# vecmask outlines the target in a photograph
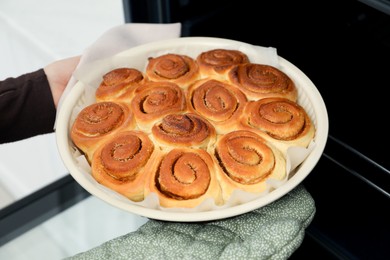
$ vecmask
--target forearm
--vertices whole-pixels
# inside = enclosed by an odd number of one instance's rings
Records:
[[[0,143],[11,142],[42,134],[53,132],[53,128],[56,114],[56,109],[50,87],[47,78],[43,69],[22,75],[16,78],[9,78],[0,82]]]

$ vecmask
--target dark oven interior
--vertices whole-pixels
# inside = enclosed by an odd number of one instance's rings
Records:
[[[329,138],[324,154],[311,174],[305,179],[304,184],[316,201],[317,213],[311,225],[307,230],[305,240],[293,257],[324,256],[331,258],[368,259],[384,259],[390,256],[388,245],[390,230],[388,207],[390,200],[390,162],[387,151],[390,143],[385,125],[388,118],[388,80],[390,53],[390,18],[389,11],[390,1],[381,0],[377,1],[304,1],[196,0],[178,0],[152,1],[124,0],[126,22],[182,23],[182,36],[206,36],[228,38],[262,46],[271,46],[277,48],[278,54],[300,68],[315,84],[323,97],[328,110],[329,120]]]
[[[232,0],[149,0],[145,1],[133,0],[124,0],[126,22],[150,22],[159,23],[182,22],[182,36],[206,36],[228,38],[262,46],[271,46],[277,48],[278,54],[298,66],[314,83],[321,93],[327,106],[330,119],[330,134],[335,136],[352,145],[385,167],[390,169],[390,163],[386,154],[372,148],[376,144],[389,144],[390,142],[386,137],[387,130],[382,123],[387,109],[387,76],[389,68],[386,64],[390,57],[390,16],[386,13],[357,0],[337,1],[264,1],[256,2],[245,0],[236,1]],[[390,6],[390,1],[381,0]],[[375,135],[370,137],[369,133]]]

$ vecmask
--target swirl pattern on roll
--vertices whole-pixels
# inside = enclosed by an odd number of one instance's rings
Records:
[[[178,200],[185,200],[198,198],[207,192],[211,179],[211,175],[209,166],[210,164],[210,160],[209,155],[202,150],[184,151],[181,149],[174,149],[167,154],[163,159],[156,175],[156,185],[160,191],[168,197],[174,198]]]
[[[154,149],[154,145],[145,133],[138,131],[124,131],[112,138],[105,141],[94,154],[92,165],[92,172],[93,176],[98,182],[111,188],[135,201],[143,200],[143,187],[145,183],[145,179],[144,178],[140,184],[138,179],[147,173],[141,171],[149,161]],[[131,187],[133,183],[142,187]]]
[[[101,163],[104,165],[104,172],[115,180],[124,181],[133,179],[138,172],[140,168],[144,166],[148,160],[153,150],[153,144],[147,136],[141,132],[131,131],[133,132],[123,132],[105,144],[101,151],[100,156]]]
[[[95,95],[97,101],[107,101],[111,100],[115,101],[115,99],[130,93],[142,82],[146,79],[145,78],[142,72],[136,69],[132,68],[118,68],[110,71],[104,75],[103,74],[103,79],[101,83],[97,89]]]
[[[287,98],[293,101],[297,101],[297,90],[295,84],[289,76],[282,71],[270,65],[250,63],[238,65],[231,69],[229,73],[229,79],[241,89],[247,96],[251,100],[269,97],[282,97]]]
[[[75,121],[74,130],[84,135],[93,137],[106,134],[111,131],[117,127],[123,122],[124,118],[124,112],[122,107],[118,104],[111,102],[102,102],[93,104],[83,109],[79,114]]]
[[[245,95],[237,88],[228,83],[213,79],[204,79],[206,80],[201,80],[193,84],[189,89],[187,96],[187,102],[191,111],[195,112],[209,120],[214,124],[219,134],[222,134],[233,130],[247,102]]]
[[[275,166],[276,160],[273,151],[260,136],[252,132],[244,130],[240,130],[223,135],[218,143],[216,149],[216,156],[223,171],[229,178],[241,184],[254,184],[264,180],[268,176],[271,174]]]
[[[184,114],[170,114],[164,117],[161,122],[153,126],[152,131],[153,135],[158,141],[170,146],[186,146],[207,147],[211,141],[215,138],[215,129],[209,122],[205,120],[201,117],[195,114],[189,113]]]
[[[214,49],[207,51],[203,52],[197,56],[196,60],[199,65],[201,73],[207,76],[219,75],[224,73],[232,67],[231,66],[250,62],[248,56],[244,53],[238,50],[222,49]]]
[[[201,205],[200,210],[207,210],[211,207],[210,201],[215,200],[213,206],[230,206],[247,202],[249,197],[262,196],[288,179],[286,162],[289,148],[297,146],[308,148],[315,135],[315,128],[308,114],[297,102],[296,74],[292,71],[290,79],[283,67],[278,68],[267,65],[251,63],[247,54],[237,50],[221,49],[210,49],[191,57],[181,54],[169,53],[153,57],[147,56],[134,64],[135,68],[120,68],[112,70],[105,74],[95,94],[96,103],[84,109],[77,115],[71,130],[71,138],[77,148],[84,153],[91,166],[91,173],[97,182],[135,201],[144,201],[148,205],[166,207],[192,208]],[[300,97],[305,108],[307,104],[306,95]]]
[[[281,98],[267,98],[248,103],[247,108],[246,106],[247,123],[253,127],[260,130],[273,138],[278,140],[289,141],[297,139],[310,133],[309,139],[313,139],[313,126],[309,117],[304,109],[298,104],[287,99]]]
[[[107,135],[119,131],[120,129],[127,128],[132,129],[134,125],[133,115],[126,105],[107,101],[108,102],[100,102],[89,105],[80,111],[72,125],[71,134],[72,139],[76,145],[84,152],[90,155],[97,145],[100,139],[102,139]]]
[[[150,80],[155,81],[166,81],[173,82],[179,84],[183,87],[185,87],[200,77],[198,65],[193,58],[186,55],[168,53],[160,56],[154,57],[150,57],[146,69],[146,74]]]
[[[182,89],[177,84],[169,82],[150,82],[136,89],[136,94],[131,103],[131,107],[137,122],[140,128],[145,129],[149,128],[149,132],[151,127],[155,122],[157,120],[168,114],[183,111],[186,107],[185,97]]]

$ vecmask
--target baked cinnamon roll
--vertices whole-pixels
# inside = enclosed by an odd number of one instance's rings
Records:
[[[251,63],[247,54],[237,50],[215,48],[193,57],[181,54],[170,53],[145,59],[145,69],[141,71],[131,68],[119,68],[107,72],[95,94],[97,102],[83,109],[77,116],[71,130],[71,139],[79,150],[84,153],[92,168],[92,176],[101,184],[135,201],[141,201],[151,194],[145,204],[154,203],[157,194],[161,207],[170,208],[174,207],[193,208],[202,205],[201,211],[216,205],[245,203],[248,197],[261,196],[287,179],[286,157],[288,148],[292,146],[307,147],[314,138],[315,128],[307,112],[297,102],[297,88],[291,78],[280,69],[267,65]],[[240,190],[254,194],[243,194],[245,198],[241,201]],[[211,205],[208,200],[216,202]]]
[[[97,150],[94,154],[92,162],[92,175],[97,182],[125,196],[133,201],[142,201],[144,198],[144,190],[146,178],[148,178],[148,168],[147,166],[154,150],[154,145],[145,133],[138,131],[123,131],[114,137],[105,140],[105,141]]]
[[[136,69],[132,68],[118,68],[110,71],[105,74],[101,83],[97,89],[95,94],[97,102],[104,101],[117,101],[121,99],[130,100],[132,96],[134,89],[140,84],[146,80],[142,72]]]
[[[169,208],[174,207],[192,208],[197,206],[207,199],[212,199],[218,205],[221,203],[220,190],[215,176],[213,160],[207,152],[201,149],[179,148],[172,150],[163,157],[155,173],[153,178],[150,178],[149,191],[157,193],[160,200],[160,206]]]
[[[139,128],[144,131],[150,133],[152,126],[166,115],[183,111],[186,107],[185,96],[182,89],[177,84],[169,82],[150,82],[136,89],[136,94],[131,103],[131,108],[135,116],[136,121]]]
[[[254,132],[243,130],[238,130],[221,136],[217,142],[214,154],[215,161],[219,166],[219,172],[218,177],[222,190],[224,200],[228,200],[234,190],[238,189],[249,192],[256,193],[261,193],[267,189],[266,180],[270,178],[280,180],[286,176],[285,160],[280,151],[276,149]]]
[[[89,162],[90,162],[93,153],[102,140],[123,130],[130,130],[135,128],[135,123],[133,114],[128,107],[128,106],[122,103],[108,102],[99,102],[90,105],[81,110],[77,116],[72,126],[70,135],[73,142],[82,152],[84,152]]]
[[[249,100],[255,100],[268,97],[283,97],[295,101],[297,100],[297,90],[295,84],[289,76],[282,71],[273,66],[262,64],[247,63],[245,64],[237,65],[230,70],[228,74],[229,80],[240,88],[246,95]]]
[[[245,109],[246,118],[244,123],[258,130],[262,136],[284,150],[290,146],[300,146],[307,147],[310,142],[314,137],[315,132],[313,123],[303,107],[296,103],[284,98],[266,98],[257,101],[253,101],[248,103]]]
[[[217,79],[224,78],[226,72],[233,67],[231,66],[250,62],[248,56],[244,53],[238,50],[224,49],[214,49],[207,51],[203,52],[197,56],[196,60],[199,66],[200,72],[203,77],[216,77]]]
[[[164,117],[161,122],[153,126],[152,131],[155,141],[159,143],[163,147],[174,147],[178,146],[181,147],[202,148],[206,149],[215,142],[216,134],[214,127],[206,120],[195,114],[187,113],[185,114],[170,114]]]
[[[247,102],[246,96],[237,88],[226,82],[213,79],[202,79],[190,86],[187,96],[187,102],[189,110],[202,116],[208,120],[215,127],[218,134],[223,134],[237,129],[240,117]]]
[[[186,55],[168,53],[157,57],[150,57],[146,69],[146,74],[150,80],[155,81],[167,81],[172,82],[177,84],[184,89],[190,84],[196,80],[200,77],[198,64],[196,63],[194,59]]]

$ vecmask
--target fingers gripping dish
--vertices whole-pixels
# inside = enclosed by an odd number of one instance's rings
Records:
[[[292,146],[307,147],[315,134],[314,125],[304,109],[297,102],[297,89],[294,82],[287,74],[275,67],[264,64],[251,63],[250,57],[241,51],[220,48],[204,51],[193,57],[176,53],[168,53],[148,58],[145,62],[144,71],[123,67],[109,71],[104,75],[95,93],[96,103],[84,108],[77,116],[72,127],[71,137],[74,143],[86,156],[91,166],[91,174],[97,182],[125,196],[135,202],[142,202],[149,195],[156,194],[161,207],[194,208],[206,201],[211,201],[218,206],[225,205],[237,190],[253,194],[260,194],[270,189],[268,180],[282,180],[286,178],[286,150]]]

